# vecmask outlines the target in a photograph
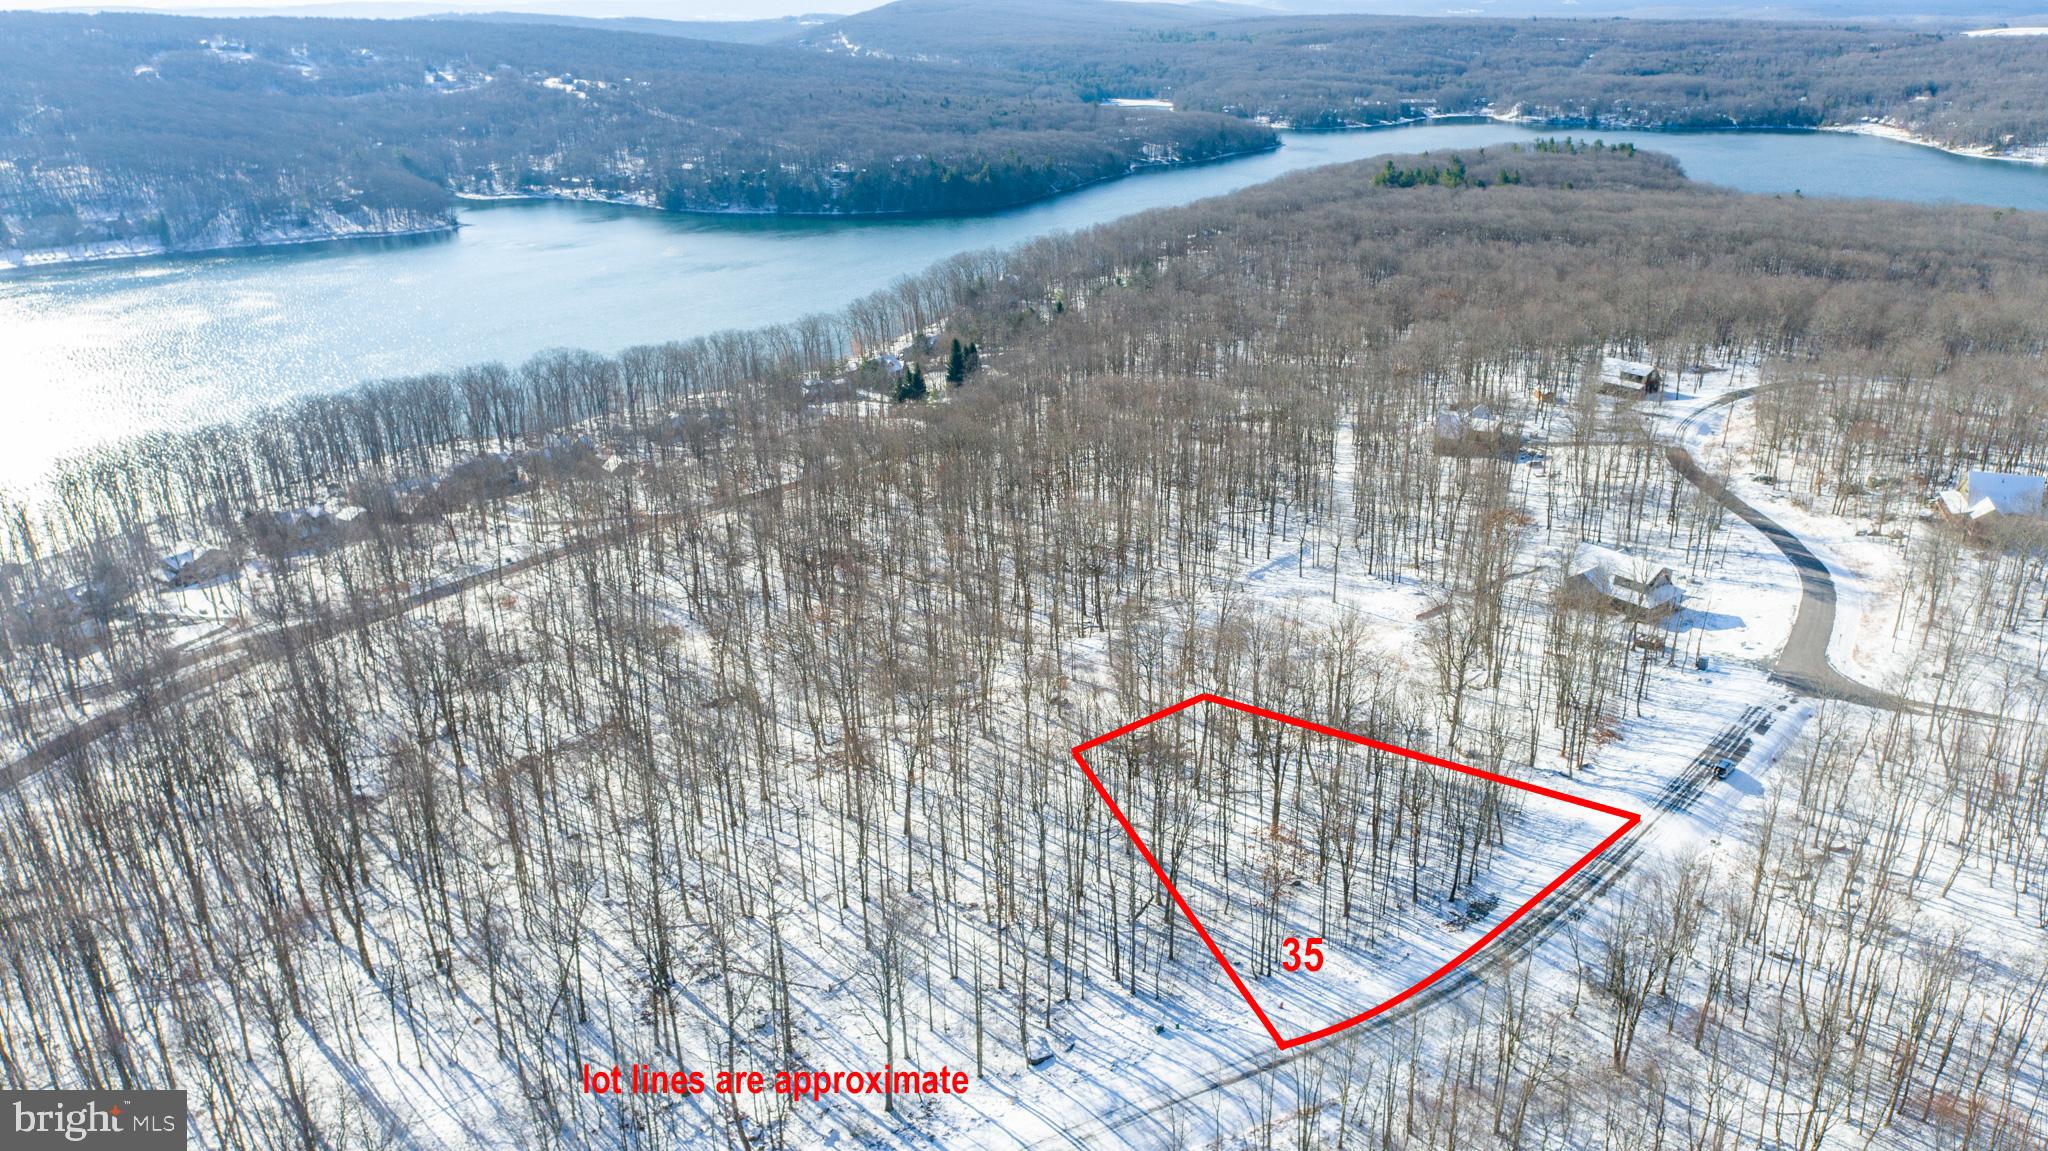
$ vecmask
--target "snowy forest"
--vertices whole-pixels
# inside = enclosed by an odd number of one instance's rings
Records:
[[[302,400],[264,420],[141,441],[71,465],[0,527],[0,712],[11,754],[0,780],[0,1083],[10,1088],[165,1085],[189,1090],[198,1139],[216,1148],[882,1146],[1941,1148],[2026,1151],[2048,1144],[2048,533],[2020,518],[1987,530],[1936,517],[1930,501],[1970,470],[2048,471],[2048,219],[2022,212],[1743,196],[1691,183],[1662,155],[1568,141],[1314,170],[1229,196],[947,262],[829,317],[605,356],[564,352]],[[1426,995],[1314,1045],[1276,1051],[1076,764],[1071,748],[1208,691],[1644,815],[1630,836]],[[1092,761],[1244,963],[1245,978],[1304,1017],[1368,1006],[1495,925],[1582,847],[1577,828],[1532,798],[1208,710],[1113,740]],[[588,1095],[578,1066],[881,1067],[962,1068],[974,1087],[947,1099]],[[1745,508],[1827,553],[1837,644],[1792,675],[1803,577]],[[1587,543],[1669,570],[1687,599],[1667,614],[1589,596],[1575,558]],[[1282,969],[1292,937],[1326,938],[1332,965],[1315,976]],[[1662,366],[1662,392],[1627,387],[1629,363]]]

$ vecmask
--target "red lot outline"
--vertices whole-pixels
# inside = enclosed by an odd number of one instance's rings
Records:
[[[1279,1048],[1285,1050],[1324,1038],[1385,1013],[1433,985],[1486,946],[1642,822],[1640,814],[1518,780],[1211,693],[1203,692],[1074,747],[1071,753],[1094,788]],[[1404,757],[1623,819],[1622,825],[1463,951],[1415,985],[1355,1016],[1293,1038],[1283,1037],[1138,833],[1086,759],[1084,753],[1152,723],[1205,702]]]

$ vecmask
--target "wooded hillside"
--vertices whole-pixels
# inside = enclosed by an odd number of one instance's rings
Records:
[[[776,43],[717,43],[619,25],[464,21],[198,20],[151,16],[0,13],[0,250],[106,243],[175,249],[449,227],[455,194],[600,198],[672,210],[807,213],[987,212],[1148,166],[1206,159],[1273,145],[1269,124],[1336,128],[1485,110],[1565,123],[1644,127],[1817,126],[1876,118],[1953,146],[2020,149],[2048,139],[2048,37],[1957,38],[1892,26],[1708,21],[1425,20],[1375,17],[1245,18],[1208,8],[1061,0],[1049,3],[904,0],[833,23],[744,29]],[[1175,108],[1109,108],[1111,97],[1166,97]]]
[[[0,249],[145,237],[176,247],[291,232],[327,212],[361,220],[378,211],[445,217],[453,193],[601,197],[674,210],[820,213],[977,212],[1015,204],[1150,164],[1190,161],[1272,145],[1269,129],[1221,115],[1096,107],[1018,76],[662,36],[539,25],[428,21],[202,20],[133,15],[63,16],[0,12]]]
[[[825,51],[855,43],[862,53],[947,61],[1061,79],[1083,96],[1158,96],[1182,106],[1271,119],[1306,128],[1380,123],[1432,113],[1511,112],[1562,122],[1635,127],[1810,127],[1882,117],[1949,145],[1996,147],[2048,143],[2048,37],[1968,38],[1878,22],[1836,23],[1700,20],[1427,19],[1366,16],[1216,18],[1191,12],[1121,16],[1116,6],[1079,1],[900,0],[810,31],[801,41]]]

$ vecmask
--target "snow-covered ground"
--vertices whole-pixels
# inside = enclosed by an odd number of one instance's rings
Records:
[[[1686,591],[1686,607],[1659,628],[1589,757],[1566,757],[1553,726],[1530,713],[1542,673],[1523,669],[1475,690],[1470,718],[1501,715],[1537,733],[1531,745],[1490,753],[1466,733],[1362,731],[1646,816],[1634,837],[1637,875],[1692,861],[1732,870],[1782,803],[1786,753],[1816,726],[1817,710],[1768,678],[1801,594],[1793,569],[1762,534],[1728,516],[1701,550],[1659,523],[1629,545],[1641,560],[1671,568]],[[759,971],[760,933],[772,922],[786,939],[801,1065],[837,1070],[877,1068],[882,1044],[865,911],[812,891],[820,876],[845,865],[844,754],[792,715],[777,719],[776,747],[789,749],[779,801],[746,822],[741,842],[705,846],[696,871],[658,880],[692,892],[703,916],[736,928],[737,958],[697,950],[681,962],[672,1000],[690,1024],[680,1039],[662,1040],[637,938],[646,918],[619,859],[648,829],[602,825],[570,804],[551,840],[591,882],[549,898],[587,900],[552,910],[582,940],[579,975],[603,1009],[578,1027],[571,1057],[537,1056],[526,1074],[573,1076],[575,1063],[665,1062],[663,1043],[679,1043],[698,1070],[717,1060],[722,1037],[695,1023],[723,1017],[721,980]],[[1177,957],[1123,978],[1087,954],[1067,968],[1068,993],[1028,1004],[1027,1067],[990,1041],[987,1070],[964,1095],[904,1102],[914,1125],[883,1118],[878,1100],[848,1096],[793,1105],[743,1100],[752,1115],[781,1121],[793,1146],[1173,1145],[1188,1130],[1245,1131],[1263,1109],[1307,1093],[1305,1063],[1286,1063],[1223,971],[1185,934]],[[1580,533],[1544,511],[1568,480],[1570,454],[1633,451],[1636,420],[1659,442],[1682,441],[1706,464],[1731,471],[1739,492],[1805,537],[1838,573],[1837,664],[1867,645],[1874,661],[1897,660],[1879,625],[1898,544],[1798,507],[1791,497],[1742,476],[1750,401],[1720,402],[1759,382],[1754,366],[1739,364],[1677,373],[1662,400],[1600,403],[1601,428],[1578,428],[1557,404],[1534,412],[1529,451],[1502,463],[1523,516],[1507,602],[1524,622],[1542,617]],[[1354,513],[1357,446],[1349,424],[1339,426],[1330,459],[1330,506],[1319,520],[1295,515],[1243,554],[1233,553],[1164,627],[1194,630],[1254,617],[1297,635],[1359,634],[1358,665],[1379,674],[1417,715],[1430,711],[1428,632],[1440,604],[1428,571],[1373,575],[1339,529]],[[307,1055],[389,1124],[428,1146],[492,1146],[521,1113],[485,1004],[427,1014],[442,975],[425,966],[382,976],[406,995],[360,993],[338,963],[329,989],[377,1042]],[[1259,977],[1254,988],[1283,1031],[1304,1031],[1360,1011],[1428,974],[1612,830],[1613,822],[1549,801],[1522,806],[1473,889],[1499,896],[1495,910],[1471,917],[1444,901],[1412,907],[1369,942],[1332,938],[1323,972]],[[896,1051],[899,1066],[975,1068],[983,1026],[1015,1050],[1019,1012],[978,1001],[961,968],[1036,942],[1028,929],[999,926],[990,905],[996,880],[972,851],[956,847],[944,932],[907,941],[919,1025]],[[1045,762],[1034,774],[1115,837],[1063,749],[1129,719],[1109,636],[1096,630],[1069,644],[1059,702],[992,730],[968,751],[962,803],[987,819],[1016,801],[988,790],[1016,764]],[[562,509],[519,499],[499,508],[486,535],[454,519],[409,590],[531,555],[563,537]],[[691,1140],[710,1137],[732,1100],[697,1096],[576,1101],[571,1140],[613,1144],[644,1119]],[[1552,929],[1520,962],[1534,985],[1564,1000],[1583,979],[1590,939],[1610,923],[1626,893],[1618,889]],[[269,577],[258,569],[239,583],[161,594],[196,650],[227,633]],[[1242,886],[1190,871],[1187,893],[1232,959],[1253,947]],[[675,576],[648,591],[683,669],[701,662],[709,646]],[[1925,916],[1958,924],[1986,921],[2001,896],[1980,874],[1960,873]],[[915,435],[924,426],[901,409],[853,399],[825,409],[859,435]],[[604,755],[555,754],[570,797],[638,785]],[[1727,772],[1674,799],[1672,789],[1717,739],[1740,727],[1752,742]],[[369,910],[377,933],[416,942],[418,908],[380,891]],[[1483,988],[1430,1004],[1428,1033],[1448,1037],[1474,1010]],[[519,576],[480,592],[521,613],[545,591],[537,576]],[[423,614],[418,626],[450,633],[475,625],[453,601]],[[510,855],[479,809],[485,866],[505,873]],[[1568,1050],[1596,1049],[1602,1038],[1571,1019],[1555,1023]],[[1149,923],[1168,913],[1150,876],[1131,868],[1131,898],[1152,897]],[[748,869],[738,896],[698,890],[725,866]],[[936,827],[905,815],[906,852],[931,852]],[[1398,1025],[1329,1046],[1331,1054],[1401,1041]],[[1219,689],[1192,669],[1157,702]],[[999,672],[996,699],[1028,697],[1019,669]],[[399,733],[394,716],[365,721],[373,745]],[[1026,950],[1045,987],[1058,985],[1051,956]],[[765,1028],[745,1039],[748,1067],[772,1041]],[[1286,914],[1308,924],[1310,893],[1295,892]],[[361,800],[375,813],[386,781],[368,780]],[[1260,820],[1240,811],[1231,822],[1245,836]]]
[[[1871,136],[1893,141],[1928,147],[1959,156],[2035,164],[2048,164],[2048,144],[2012,144],[2002,147],[1950,145],[1912,130],[1901,124],[1871,119],[1855,123],[1825,126],[1820,130]]]

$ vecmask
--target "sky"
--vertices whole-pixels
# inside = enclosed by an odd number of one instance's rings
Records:
[[[1235,0],[1250,6],[1303,13],[1346,11],[1415,15],[1570,16],[1593,17],[1617,15],[1667,17],[1697,15],[1791,18],[1932,18],[1946,23],[1978,21],[1994,23],[2048,12],[2048,0]],[[276,13],[344,17],[407,17],[456,11],[542,12],[594,17],[630,17],[687,20],[765,19],[814,13],[849,13],[879,6],[885,0],[0,0],[0,9],[140,9],[201,15],[252,15]],[[1176,4],[1187,0],[1151,0]]]
[[[774,18],[815,12],[849,13],[877,6],[882,0],[0,0],[0,8],[64,9],[119,8],[216,15],[249,12],[301,12],[308,15],[403,16],[462,10],[491,11],[541,11],[597,17],[623,16],[688,20],[710,20]]]

